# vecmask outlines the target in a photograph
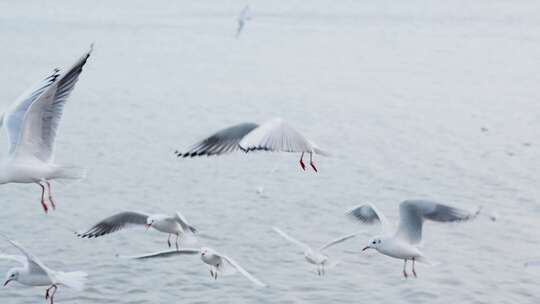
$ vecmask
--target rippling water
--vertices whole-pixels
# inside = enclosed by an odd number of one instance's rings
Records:
[[[45,76],[54,67],[68,65],[95,41],[95,50],[67,106],[57,142],[57,162],[86,165],[89,178],[79,183],[53,185],[59,210],[44,216],[38,201],[39,187],[32,185],[1,185],[1,231],[18,240],[54,269],[89,271],[89,288],[80,294],[61,287],[56,298],[61,303],[326,303],[399,302],[422,303],[539,303],[540,269],[524,269],[523,262],[540,257],[539,187],[540,107],[538,90],[540,57],[540,4],[536,1],[371,1],[250,1],[254,17],[240,38],[235,40],[236,16],[246,1],[70,1],[0,1],[0,107],[7,107],[20,93]],[[495,223],[483,216],[474,222],[453,225],[427,224],[424,253],[441,264],[436,267],[418,266],[419,279],[402,279],[401,262],[372,252],[359,253],[371,232],[331,250],[328,254],[344,262],[321,278],[270,227],[274,224],[314,246],[360,228],[342,216],[345,208],[367,201],[376,202],[389,217],[396,219],[399,201],[410,198],[430,198],[472,208],[481,204],[486,212],[500,215]],[[72,231],[86,228],[101,218],[122,210],[165,212],[179,210],[204,233],[213,237],[199,241],[237,259],[243,266],[272,287],[257,290],[240,275],[212,281],[205,266],[195,257],[137,262],[116,259],[115,254],[128,255],[166,249],[165,235],[134,229],[94,240],[77,240]],[[279,115],[334,154],[332,158],[316,157],[320,173],[300,172],[296,155],[257,153],[210,159],[178,160],[171,153],[227,125],[245,121],[260,122]],[[43,303],[43,288],[31,289],[15,285],[0,290],[1,303]],[[7,271],[13,263],[1,261],[0,272]],[[6,243],[0,249],[15,253]]]

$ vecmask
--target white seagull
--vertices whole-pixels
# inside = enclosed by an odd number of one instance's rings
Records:
[[[329,262],[329,257],[323,253],[324,250],[357,236],[359,232],[354,233],[343,236],[333,240],[314,251],[310,246],[295,239],[287,234],[277,227],[273,227],[273,230],[279,234],[284,238],[290,242],[299,246],[303,251],[304,257],[308,263],[312,264],[317,266],[317,274],[320,276],[325,274],[325,267],[333,266]]]
[[[241,150],[246,153],[252,151],[260,150],[280,152],[292,152],[301,153],[300,165],[304,171],[306,166],[303,161],[303,157],[306,152],[310,155],[310,165],[317,172],[317,169],[312,159],[313,152],[327,157],[329,154],[321,149],[290,126],[286,122],[280,118],[275,118],[261,125],[253,123],[243,123],[226,128],[195,144],[185,152],[174,151],[177,157],[191,157],[219,155]]]
[[[0,125],[4,124],[8,138],[8,158],[0,164],[0,184],[13,183],[37,183],[41,188],[41,204],[45,212],[49,209],[44,198],[46,185],[50,204],[54,210],[55,206],[51,193],[49,180],[58,179],[79,179],[84,177],[84,170],[73,166],[58,165],[54,161],[54,151],[55,139],[64,107],[70,94],[73,89],[92,50],[90,46],[90,50],[77,60],[73,66],[64,72],[56,69],[36,87],[21,95],[0,118]]]
[[[244,27],[246,22],[249,20],[251,20],[251,13],[249,5],[246,5],[242,10],[239,15],[237,19],[238,25],[236,36],[238,38],[242,31]]]
[[[192,235],[197,232],[196,228],[189,224],[179,211],[172,215],[154,214],[148,214],[136,212],[122,212],[104,219],[85,232],[77,233],[78,236],[82,238],[88,238],[99,237],[119,230],[131,226],[145,226],[147,231],[151,227],[160,232],[168,233],[168,246],[171,247],[171,243],[170,239],[171,235],[176,235],[176,248],[179,249],[179,237],[181,236]]]
[[[400,221],[396,232],[394,233],[386,217],[372,204],[359,205],[347,211],[347,214],[355,219],[367,224],[380,223],[382,227],[382,234],[371,239],[368,245],[361,250],[374,249],[383,254],[395,258],[404,260],[403,273],[404,277],[408,277],[406,269],[407,261],[412,259],[412,273],[416,278],[415,262],[422,262],[430,264],[430,262],[420,250],[422,238],[422,228],[424,220],[430,220],[440,222],[452,222],[469,220],[476,217],[479,210],[475,212],[471,212],[427,200],[406,200],[401,203],[399,208],[400,214]]]
[[[83,272],[63,272],[53,270],[47,267],[38,259],[26,250],[20,245],[14,241],[7,239],[10,243],[20,251],[24,255],[0,255],[0,259],[4,259],[13,260],[18,262],[24,267],[18,267],[10,269],[7,273],[6,279],[4,286],[8,285],[10,282],[15,281],[27,286],[37,287],[38,286],[50,286],[46,289],[45,296],[46,301],[50,299],[50,303],[53,304],[53,298],[59,286],[65,286],[79,291],[83,290],[86,280],[87,274]]]
[[[194,255],[199,254],[202,261],[209,266],[211,275],[216,281],[219,273],[223,275],[233,274],[238,271],[254,284],[265,288],[267,285],[263,283],[248,272],[232,259],[231,258],[217,252],[210,248],[204,247],[200,249],[188,248],[177,250],[170,250],[135,256],[126,257],[124,258],[137,259],[144,259],[161,258],[182,255]]]

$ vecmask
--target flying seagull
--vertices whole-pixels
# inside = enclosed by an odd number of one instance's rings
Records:
[[[237,19],[238,25],[236,35],[237,39],[239,37],[245,25],[248,20],[251,20],[251,13],[249,5],[246,5],[242,10],[239,15]]]
[[[317,266],[317,274],[320,276],[325,274],[325,267],[331,266],[328,256],[323,253],[323,251],[335,245],[343,242],[352,238],[356,236],[359,232],[354,233],[343,236],[333,240],[324,245],[316,250],[314,250],[306,244],[295,239],[276,227],[272,229],[288,241],[300,247],[303,251],[304,257],[308,263],[312,264]]]
[[[53,298],[59,286],[65,286],[79,291],[83,290],[87,275],[85,272],[63,272],[53,270],[47,267],[38,259],[16,242],[6,238],[7,241],[20,251],[24,255],[0,255],[0,259],[12,260],[20,263],[23,266],[10,269],[7,273],[5,283],[2,285],[7,286],[10,282],[14,281],[24,285],[33,287],[42,286],[50,286],[46,289],[45,296],[45,300],[50,300],[50,304],[53,304]]]
[[[151,227],[160,232],[169,234],[168,239],[168,246],[171,247],[171,243],[170,239],[171,235],[176,235],[176,248],[179,249],[179,237],[187,234],[191,235],[197,232],[197,229],[191,225],[187,221],[179,211],[172,215],[154,214],[148,214],[136,212],[122,212],[104,219],[85,232],[77,233],[78,236],[82,238],[88,238],[99,237],[122,229],[131,226],[145,226],[147,231]]]
[[[256,278],[239,265],[238,263],[231,258],[217,252],[210,248],[204,247],[200,249],[186,248],[178,250],[170,250],[135,256],[125,257],[126,258],[143,260],[144,259],[162,258],[174,256],[195,255],[199,254],[202,261],[209,266],[211,275],[216,281],[218,277],[218,273],[224,275],[233,274],[237,271],[239,272],[254,284],[261,287],[266,287],[267,285],[263,283]]]
[[[195,144],[185,152],[175,151],[176,157],[192,157],[220,155],[240,150],[246,153],[259,150],[281,152],[292,152],[301,153],[301,157],[299,163],[302,169],[305,170],[305,165],[303,161],[303,157],[306,152],[310,157],[310,164],[313,170],[317,171],[312,158],[313,153],[325,156],[330,155],[321,149],[290,126],[286,122],[280,118],[275,118],[260,125],[253,123],[243,123],[226,128]]]
[[[372,204],[359,205],[347,211],[349,216],[361,222],[369,224],[378,223],[382,226],[382,234],[374,237],[370,240],[367,246],[361,250],[374,249],[380,253],[391,257],[404,260],[403,273],[404,277],[408,277],[406,269],[407,261],[412,260],[412,273],[416,278],[415,262],[422,262],[430,264],[430,262],[424,255],[419,248],[422,240],[422,228],[424,220],[430,220],[440,222],[454,222],[470,220],[476,217],[479,211],[472,212],[427,200],[406,200],[401,203],[399,207],[400,215],[400,221],[397,229],[394,234],[389,223],[385,216]]]
[[[64,107],[92,50],[92,45],[89,50],[68,69],[64,71],[56,69],[34,88],[20,96],[0,118],[0,125],[4,125],[8,138],[8,158],[0,164],[0,184],[13,183],[37,183],[41,188],[41,204],[45,212],[49,211],[44,199],[46,186],[51,207],[56,209],[51,192],[50,181],[57,179],[79,179],[84,177],[84,169],[76,167],[56,164],[54,160],[54,150],[57,131],[62,115]]]

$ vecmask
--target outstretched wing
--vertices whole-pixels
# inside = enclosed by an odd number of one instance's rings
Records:
[[[401,238],[412,244],[417,244],[421,242],[422,234],[422,228],[424,220],[426,219],[439,222],[453,222],[469,220],[475,218],[478,212],[472,212],[462,209],[455,208],[450,206],[426,200],[408,200],[400,203],[400,220],[396,236]]]
[[[208,156],[224,154],[239,150],[239,143],[243,137],[259,126],[254,123],[242,123],[237,125],[226,128],[195,144],[185,152],[174,151],[177,157],[193,157],[206,155]]]
[[[256,150],[260,150],[280,152],[305,152],[310,153],[314,152],[313,146],[310,141],[280,118],[275,118],[263,124],[248,134],[240,141],[239,145],[242,150],[246,152]]]
[[[57,80],[61,74],[59,70],[55,69],[52,73],[40,82],[40,84],[28,91],[22,94],[7,111],[3,114],[2,119],[3,124],[5,127],[8,138],[8,153],[10,157],[14,157],[16,149],[21,140],[24,123],[26,114],[31,105],[47,91]]]
[[[16,242],[11,240],[4,236],[3,237],[23,254],[27,261],[26,262],[28,266],[28,270],[32,273],[38,274],[42,274],[47,276],[52,277],[52,274],[50,270],[36,257],[26,250],[26,249]],[[19,260],[20,263],[23,260]],[[21,258],[16,258],[19,259]]]
[[[311,251],[311,249],[308,245],[297,240],[287,234],[280,229],[276,227],[272,227],[272,229],[288,241],[300,247],[304,252],[307,251]]]
[[[366,203],[368,204],[359,205],[352,208],[346,211],[346,215],[347,215],[353,219],[361,222],[367,224],[373,224],[377,223],[381,225],[381,230],[382,228],[383,233],[388,233],[391,228],[389,222],[382,212],[380,212],[376,206],[370,203]]]
[[[183,217],[181,213],[177,211],[175,215],[175,218],[182,228],[184,232],[188,232],[195,233],[197,232],[197,229],[189,224],[185,218]]]
[[[356,232],[338,238],[331,241],[320,248],[319,251],[322,251],[337,244],[341,243],[352,238],[356,237],[360,232]]]
[[[261,287],[266,287],[266,284],[263,283],[249,273],[236,262],[232,259],[226,256],[222,255],[221,254],[221,258],[228,262],[229,264],[253,283]]]
[[[119,256],[120,258],[135,259],[147,259],[160,258],[164,258],[181,255],[194,255],[199,254],[200,250],[195,248],[185,248],[177,250],[176,249],[151,253],[133,256]]]
[[[112,233],[129,226],[136,225],[143,225],[147,224],[148,215],[146,214],[134,212],[121,212],[105,219],[101,221],[85,232],[76,234],[82,238],[86,238],[99,237],[107,234]]]
[[[15,155],[32,155],[45,162],[49,161],[53,158],[54,143],[58,127],[63,111],[64,106],[77,81],[82,69],[90,55],[92,46],[73,66],[64,73],[57,70],[48,78],[47,85],[38,97],[32,99],[33,92],[28,100],[22,103],[21,110],[25,109],[22,120],[15,120],[19,122],[17,129],[20,129],[19,139],[16,146]]]

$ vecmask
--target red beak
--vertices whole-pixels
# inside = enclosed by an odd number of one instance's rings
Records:
[[[362,251],[364,251],[371,248],[372,247],[367,246],[362,249]]]
[[[6,281],[3,286],[5,287],[7,285],[9,285],[7,284],[13,280],[10,279]]]
[[[151,226],[151,224],[145,224],[146,230],[144,231],[147,231]]]

